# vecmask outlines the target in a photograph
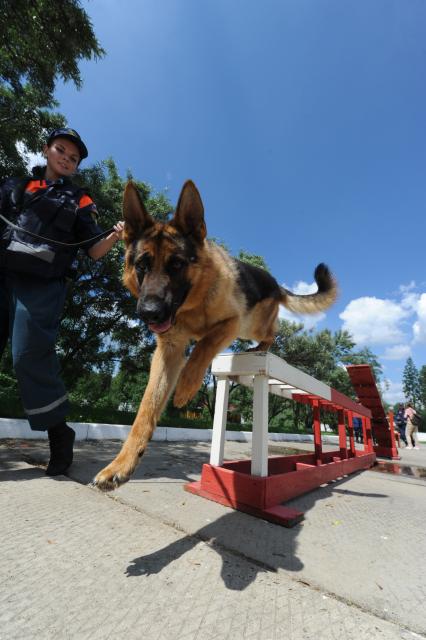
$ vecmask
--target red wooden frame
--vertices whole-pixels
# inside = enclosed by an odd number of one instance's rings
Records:
[[[292,527],[303,518],[303,512],[281,504],[314,489],[324,484],[358,471],[370,468],[375,464],[376,454],[373,450],[372,432],[368,410],[346,397],[336,392],[331,401],[307,394],[294,394],[292,399],[304,403],[309,403],[313,409],[314,452],[306,454],[268,457],[268,473],[266,477],[251,475],[251,460],[228,461],[219,466],[208,464],[203,465],[200,481],[186,484],[185,490],[233,508],[287,527]],[[339,447],[336,451],[322,452],[320,409],[337,411]],[[364,451],[356,450],[352,421],[354,414],[362,418]],[[349,448],[347,444],[347,432],[349,436]]]

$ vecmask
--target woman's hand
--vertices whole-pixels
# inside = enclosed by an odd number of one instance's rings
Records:
[[[124,223],[124,221],[120,221],[115,225],[114,226],[114,234],[117,241],[123,239]]]

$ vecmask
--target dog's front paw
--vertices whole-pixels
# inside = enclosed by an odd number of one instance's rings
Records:
[[[102,491],[112,491],[128,481],[134,469],[135,465],[125,464],[115,460],[113,462],[98,473],[90,484],[90,486],[100,489]]]

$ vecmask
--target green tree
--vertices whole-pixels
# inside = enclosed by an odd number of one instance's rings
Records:
[[[15,145],[22,142],[30,152],[40,151],[44,142],[47,130],[65,125],[65,118],[52,110],[58,106],[53,96],[57,80],[72,81],[78,89],[82,83],[78,65],[81,60],[101,57],[105,53],[97,41],[89,18],[78,0],[0,0],[0,179],[13,175],[26,174],[25,163]]]
[[[80,251],[75,265],[77,277],[70,285],[58,343],[59,352],[64,380],[69,388],[74,388],[77,380],[83,380],[95,370],[111,375],[111,382],[117,371],[122,374],[114,384],[114,398],[124,402],[125,398],[120,396],[118,381],[128,379],[127,384],[133,382],[140,384],[142,373],[149,370],[151,354],[155,346],[155,341],[145,325],[136,319],[136,302],[121,281],[124,252],[123,246],[119,243],[99,261],[93,261]],[[110,159],[82,171],[78,179],[87,186],[98,208],[100,225],[106,230],[122,217],[122,199],[126,180],[119,176],[114,160]],[[135,180],[147,209],[155,219],[164,220],[171,209],[171,204],[163,193],[153,193],[150,186],[142,182]]]
[[[261,256],[254,254],[252,254],[242,249],[241,249],[237,255],[237,259],[241,261],[263,269],[269,272],[270,271],[266,263],[265,259]]]
[[[149,363],[145,362],[143,366],[138,362],[136,367],[134,362],[122,361],[119,372],[114,377],[111,382],[109,398],[112,405],[124,411],[136,412],[138,408],[149,377]]]
[[[420,386],[419,373],[411,357],[409,357],[406,362],[403,372],[403,376],[402,381],[404,394],[407,400],[409,400],[415,407],[420,401]]]
[[[426,365],[424,365],[420,368],[419,375],[420,399],[420,401],[424,410],[426,410]]]

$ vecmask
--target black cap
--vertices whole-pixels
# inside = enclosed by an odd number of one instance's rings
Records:
[[[59,137],[66,138],[70,140],[78,147],[80,155],[80,161],[88,157],[88,152],[87,148],[77,131],[71,128],[60,128],[52,131],[49,135],[47,142],[48,147],[53,140]]]

